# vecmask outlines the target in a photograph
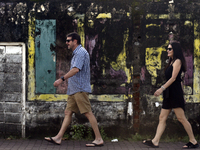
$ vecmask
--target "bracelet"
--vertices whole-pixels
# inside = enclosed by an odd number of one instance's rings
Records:
[[[64,76],[63,76],[60,78],[64,81],[65,81]]]
[[[166,88],[163,86],[161,86],[162,90],[164,91]]]

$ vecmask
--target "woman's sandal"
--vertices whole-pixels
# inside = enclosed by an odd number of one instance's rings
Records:
[[[189,142],[186,144],[184,145],[188,147],[183,147],[183,149],[187,149],[198,148],[199,146],[198,142],[197,144],[194,144],[190,142]]]
[[[152,141],[153,140],[144,140],[142,143],[153,148],[159,148],[159,146],[154,145]]]

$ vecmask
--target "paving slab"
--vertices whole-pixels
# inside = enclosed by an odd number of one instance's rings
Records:
[[[56,145],[48,142],[42,139],[18,139],[12,140],[0,139],[0,150],[170,150],[180,150],[185,143],[181,142],[160,142],[159,147],[160,148],[152,148],[145,145],[140,141],[127,141],[109,142],[105,142],[104,146],[100,147],[86,147],[85,144],[87,143],[91,143],[91,141],[86,141],[68,140],[62,141],[61,145]],[[200,149],[200,148],[196,148],[199,149]]]

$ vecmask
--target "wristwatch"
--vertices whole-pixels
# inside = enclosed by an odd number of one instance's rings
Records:
[[[63,76],[60,78],[64,81],[65,81],[64,76]]]

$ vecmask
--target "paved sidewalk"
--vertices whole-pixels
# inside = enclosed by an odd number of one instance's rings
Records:
[[[94,150],[92,149],[97,150],[146,150],[151,149],[149,150],[153,150],[156,148],[151,148],[145,145],[143,145],[141,141],[137,142],[129,141],[120,141],[115,143],[111,142],[105,142],[104,146],[102,147],[93,147],[95,148],[89,147],[85,147],[85,144],[91,142],[83,141],[74,141],[68,140],[64,141],[63,140],[61,145],[55,145],[44,140],[40,139],[28,139],[10,140],[0,139],[0,150]],[[155,149],[160,150],[180,150],[185,143],[179,142],[174,142],[176,143],[171,142],[169,143],[165,142],[161,142],[159,146],[161,147]]]

